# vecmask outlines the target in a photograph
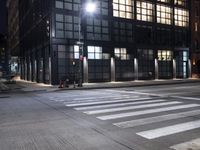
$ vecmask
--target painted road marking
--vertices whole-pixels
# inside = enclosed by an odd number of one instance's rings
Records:
[[[131,99],[119,100],[115,100],[103,101],[89,102],[83,103],[85,102],[81,103],[77,103],[67,104],[65,105],[69,107],[84,106],[91,105],[101,104],[116,103],[123,102],[132,101],[136,101],[143,100],[152,99],[150,98],[138,98],[136,99]]]
[[[153,104],[149,104],[136,106],[131,106],[123,107],[115,108],[105,109],[97,110],[89,111],[85,111],[84,113],[92,115],[90,114],[99,114],[103,113],[114,112],[128,110],[132,110],[142,108],[148,108],[152,107],[165,106],[175,104],[180,104],[183,102],[179,102],[175,101],[173,102],[166,102]]]
[[[196,129],[200,127],[200,120],[195,120],[197,121],[194,121],[178,124],[170,126],[159,128],[151,130],[140,132],[136,133],[136,134],[141,136],[147,139],[154,139],[156,138],[165,136],[174,134],[179,133],[186,131],[193,130],[191,129]]]
[[[200,98],[188,97],[176,96],[172,96],[170,97],[176,98],[188,100],[196,100],[200,101]]]
[[[132,120],[123,122],[113,123],[114,125],[119,127],[122,128],[136,127],[137,126],[149,124],[154,123],[165,121],[171,120],[174,119],[178,119],[187,117],[192,116],[198,115],[200,114],[200,110],[192,110],[194,111],[190,111],[178,113],[170,114],[166,115],[158,116],[147,118]]]
[[[141,111],[137,111],[124,113],[115,114],[111,115],[107,115],[98,117],[97,118],[101,120],[109,120],[121,118],[125,117],[136,116],[141,115],[154,113],[161,112],[169,111],[173,110],[182,109],[188,108],[199,107],[200,105],[196,104],[187,104],[178,106],[167,107],[154,109],[150,109]]]
[[[108,104],[104,105],[94,106],[81,107],[77,107],[74,109],[79,110],[84,110],[93,109],[106,108],[115,107],[124,106],[131,105],[142,104],[153,103],[164,102],[168,100],[146,100],[148,101],[143,101],[129,102],[117,104]]]

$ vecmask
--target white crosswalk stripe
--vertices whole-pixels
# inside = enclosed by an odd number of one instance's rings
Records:
[[[175,101],[173,102],[167,102],[155,104],[150,104],[135,106],[131,106],[116,108],[105,109],[97,110],[90,111],[86,111],[83,113],[90,114],[99,114],[103,113],[114,112],[128,110],[132,110],[142,108],[148,108],[152,107],[163,106],[175,104],[179,104],[183,102],[179,102]]]
[[[150,109],[139,111],[137,111],[133,112],[135,111],[124,113],[122,113],[110,115],[101,116],[97,117],[98,119],[105,120],[109,120],[121,118],[126,117],[135,116],[147,114],[162,112],[174,110],[189,108],[199,107],[200,105],[196,104],[186,104],[184,105],[176,106],[166,107],[164,108]]]
[[[200,115],[200,104],[193,103],[191,104],[179,101],[170,101],[169,99],[165,99],[165,97],[159,98],[150,97],[149,94],[131,91],[119,92],[113,91],[112,95],[105,94],[99,95],[99,93],[92,92],[88,94],[82,92],[77,95],[70,95],[67,98],[64,94],[60,96],[55,96],[51,95],[52,100],[56,101],[63,102],[65,106],[70,107],[81,112],[96,118],[104,121],[108,120],[112,124],[120,128],[130,128],[134,129],[133,132],[142,137],[149,140],[163,137],[168,138],[173,135],[179,133],[187,134],[186,131],[188,131],[200,128],[200,118],[199,121],[197,115]],[[200,139],[196,139],[191,141],[174,145],[170,147],[171,149],[178,150],[189,150],[187,149],[200,150],[191,145],[195,143],[199,148]],[[198,98],[186,97],[172,96],[177,99],[195,100],[199,100]],[[142,126],[142,128],[138,127]],[[190,120],[193,119],[193,121]]]
[[[139,101],[129,102],[114,104],[109,104],[94,106],[80,107],[75,107],[76,110],[88,110],[93,109],[106,108],[115,107],[124,106],[131,105],[144,104],[153,103],[164,102],[167,100],[147,100],[145,101]]]
[[[193,129],[200,128],[200,120],[195,120],[197,121],[192,121],[184,123],[174,125],[160,128],[155,129],[151,130],[144,131],[136,133],[136,134],[148,139],[154,139],[160,137],[169,135],[182,132],[185,131],[191,130]]]
[[[89,102],[78,103],[66,104],[66,106],[70,107],[83,106],[92,105],[103,104],[114,103],[125,102],[129,101],[133,101],[146,100],[151,98],[136,98],[134,99],[126,99],[122,100],[124,99],[120,100],[110,100],[106,101],[108,100],[103,101]]]
[[[127,121],[115,123],[113,124],[115,125],[122,128],[127,128],[134,127],[147,124],[155,123],[159,122],[166,121],[174,119],[178,119],[187,117],[192,116],[198,115],[200,114],[200,110],[195,110],[191,111],[188,111],[179,113],[175,113],[171,114],[158,116],[146,118],[139,119]]]

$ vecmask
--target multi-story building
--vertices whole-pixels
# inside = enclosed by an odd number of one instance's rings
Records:
[[[191,48],[192,64],[192,75],[195,77],[200,77],[200,1],[198,0],[192,0],[191,3],[191,31],[192,29],[191,36],[191,42],[192,46]]]
[[[19,4],[18,0],[7,0],[7,4],[6,2],[8,13],[7,17],[8,25],[7,30],[8,37],[7,41],[8,49],[10,56],[11,56],[10,59],[11,72],[16,73],[18,73],[19,58],[20,54],[19,47],[20,46],[19,43],[19,11],[18,4]]]
[[[5,76],[7,75],[9,71],[8,64],[8,58],[7,47],[7,43],[6,36],[2,34],[0,34],[0,77]]]
[[[155,79],[186,78],[190,76],[190,62],[189,58],[190,46],[190,0],[95,0],[96,5],[96,9],[94,13],[87,13],[84,8],[88,0],[19,0],[20,36],[21,64],[21,79],[54,84],[58,84],[60,79],[64,76],[70,76],[81,75],[83,82],[114,81],[142,79]],[[78,43],[79,37],[83,46]]]

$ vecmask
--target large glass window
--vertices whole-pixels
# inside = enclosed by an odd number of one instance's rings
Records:
[[[138,54],[138,67],[139,79],[152,79],[154,76],[154,57],[153,50],[149,49],[139,49],[137,50]]]
[[[129,60],[130,59],[130,55],[127,54],[127,52],[126,48],[115,48],[114,50],[115,58],[121,60]]]
[[[172,51],[168,50],[158,50],[158,60],[161,61],[172,61]]]
[[[148,2],[141,1],[137,1],[137,20],[146,21],[152,22],[153,20],[153,4],[152,4]]]
[[[56,0],[55,3],[55,8],[64,9],[70,10],[79,11],[80,5],[80,0]]]
[[[189,26],[189,12],[180,8],[175,8],[175,14],[174,18],[175,20],[175,24],[176,26],[180,26],[184,27]]]
[[[119,23],[119,21],[115,21],[114,24],[113,30],[114,34],[114,40],[117,42],[133,42],[133,27],[132,23],[124,22],[120,21]]]
[[[87,39],[90,40],[98,40],[109,41],[110,37],[109,39],[109,24],[107,20],[104,19],[100,20],[102,19],[98,19],[88,18],[87,21],[87,29],[86,27],[87,33]]]
[[[134,18],[133,17],[133,11],[134,13],[133,8],[134,4],[133,0],[113,0],[113,16],[118,17],[130,19]]]
[[[160,2],[170,3],[171,0],[156,0]]]
[[[172,20],[171,22],[172,19],[171,18],[172,9],[170,7],[162,5],[157,5],[157,23],[167,24],[171,24]]]
[[[158,50],[158,64],[159,78],[172,78],[173,74],[173,69],[172,65],[173,65],[172,61],[173,57],[172,55],[172,51],[168,50]]]
[[[103,15],[108,15],[108,11],[109,7],[108,9],[109,5],[109,0],[98,0],[96,1],[97,7],[95,11],[95,13]]]
[[[186,6],[186,0],[174,0],[174,4],[177,5]]]
[[[102,59],[102,47],[92,46],[88,46],[88,59]]]

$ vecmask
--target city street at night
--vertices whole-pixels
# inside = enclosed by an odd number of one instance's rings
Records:
[[[0,150],[92,150],[183,150],[199,150],[200,142],[200,95],[199,90],[200,86],[198,82],[196,83],[173,84],[167,85],[142,86],[119,88],[93,89],[84,89],[53,91],[25,91],[22,89],[8,93],[0,94]]]

